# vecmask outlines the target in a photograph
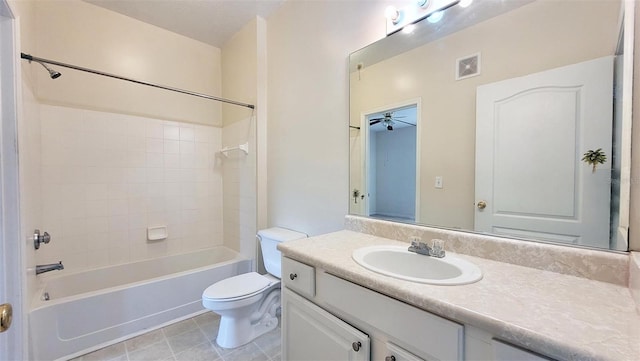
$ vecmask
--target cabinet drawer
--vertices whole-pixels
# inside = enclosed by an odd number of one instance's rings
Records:
[[[315,269],[312,267],[289,258],[283,256],[282,261],[282,279],[287,287],[298,292],[300,294],[311,298],[315,296]]]

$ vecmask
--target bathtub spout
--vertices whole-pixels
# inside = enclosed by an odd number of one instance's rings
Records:
[[[36,265],[36,275],[43,273],[48,272],[55,270],[62,270],[65,268],[64,267],[61,261],[58,263],[43,265]]]

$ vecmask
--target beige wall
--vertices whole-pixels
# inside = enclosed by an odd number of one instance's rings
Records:
[[[422,111],[420,132],[421,146],[420,223],[473,230],[474,216],[475,122],[475,94],[477,86],[565,65],[614,54],[617,41],[619,8],[603,2],[542,2],[530,4],[498,17],[489,20],[380,63],[364,67],[363,71],[351,73],[351,122],[356,124],[362,113],[386,106],[420,98]],[[482,57],[482,67],[480,76],[455,81],[455,60],[479,52]],[[352,153],[352,163],[359,164],[358,137],[361,132],[351,131],[352,146],[357,153]],[[435,176],[443,176],[444,189],[433,187]],[[352,183],[350,189],[363,187],[358,183]],[[356,170],[351,170],[355,181],[359,178]],[[529,19],[544,19],[544,25]]]
[[[36,44],[23,47],[22,51],[39,57],[77,65],[135,79],[217,96],[221,95],[220,56],[219,49],[113,12],[79,0],[36,1]],[[37,71],[37,96],[39,101],[45,103],[188,122],[222,126],[220,104],[213,101],[171,92],[62,68],[57,68],[64,76],[52,81],[44,69]]]
[[[249,143],[249,154],[238,152],[232,152],[226,157],[218,157],[223,169],[224,209],[224,244],[250,257],[255,257],[256,216],[256,163],[257,152],[256,143],[256,117],[254,111],[247,108],[225,104],[222,107],[223,123],[223,147],[234,147],[244,143]],[[256,17],[225,43],[222,49],[222,65],[224,70],[222,74],[223,97],[257,105],[258,75],[258,43],[260,27],[264,20]]]
[[[222,55],[221,62],[223,71],[221,75],[222,83],[222,96],[225,98],[256,105],[257,97],[257,53],[258,19],[256,18],[248,23],[229,40],[225,44],[222,49]],[[227,104],[222,104],[222,111],[223,125],[228,125],[246,118],[252,114],[252,110],[248,108]]]
[[[348,148],[346,128],[348,121],[348,54],[384,36],[385,29],[384,8],[392,2],[384,1],[358,1],[286,1],[268,20],[268,149],[268,221],[270,226],[284,226],[314,235],[343,228],[344,216],[348,211],[349,192],[348,185]]]

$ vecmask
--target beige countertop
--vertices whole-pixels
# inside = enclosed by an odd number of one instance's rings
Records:
[[[483,272],[483,279],[473,284],[456,286],[439,286],[415,283],[385,276],[365,269],[352,260],[351,255],[356,248],[373,245],[408,245],[404,242],[346,230],[324,235],[283,243],[278,246],[283,255],[316,267],[347,280],[387,295],[422,309],[459,322],[486,330],[498,338],[551,357],[562,360],[640,360],[640,318],[629,288],[619,285],[460,254],[455,255],[475,263]]]

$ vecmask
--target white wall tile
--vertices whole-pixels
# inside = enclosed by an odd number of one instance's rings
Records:
[[[183,126],[181,127],[180,128],[180,140],[183,141],[192,141],[192,143],[195,139],[195,132],[193,127]]]
[[[164,139],[177,140],[181,139],[180,138],[180,129],[178,126],[170,125],[164,125],[164,131],[163,136],[164,134]]]
[[[176,140],[164,140],[164,153],[167,154],[179,154],[180,152],[180,141]]]
[[[164,151],[164,141],[161,139],[147,138],[146,141],[146,151],[152,153],[163,153]]]
[[[222,244],[223,222],[221,169],[213,169],[213,150],[220,148],[222,132],[220,128],[116,114],[61,107],[42,105],[42,129],[46,130],[40,138],[42,185],[41,209],[43,222],[55,239],[55,246],[42,248],[37,256],[39,261],[63,259],[67,270],[79,270],[167,255]],[[157,242],[146,241],[146,227],[168,225],[169,239]]]
[[[164,127],[161,121],[148,121],[146,127],[146,134],[147,138],[151,138],[162,139],[164,138]]]
[[[164,166],[164,154],[162,153],[153,153],[147,152],[146,157],[146,166],[149,168],[163,168]]]

